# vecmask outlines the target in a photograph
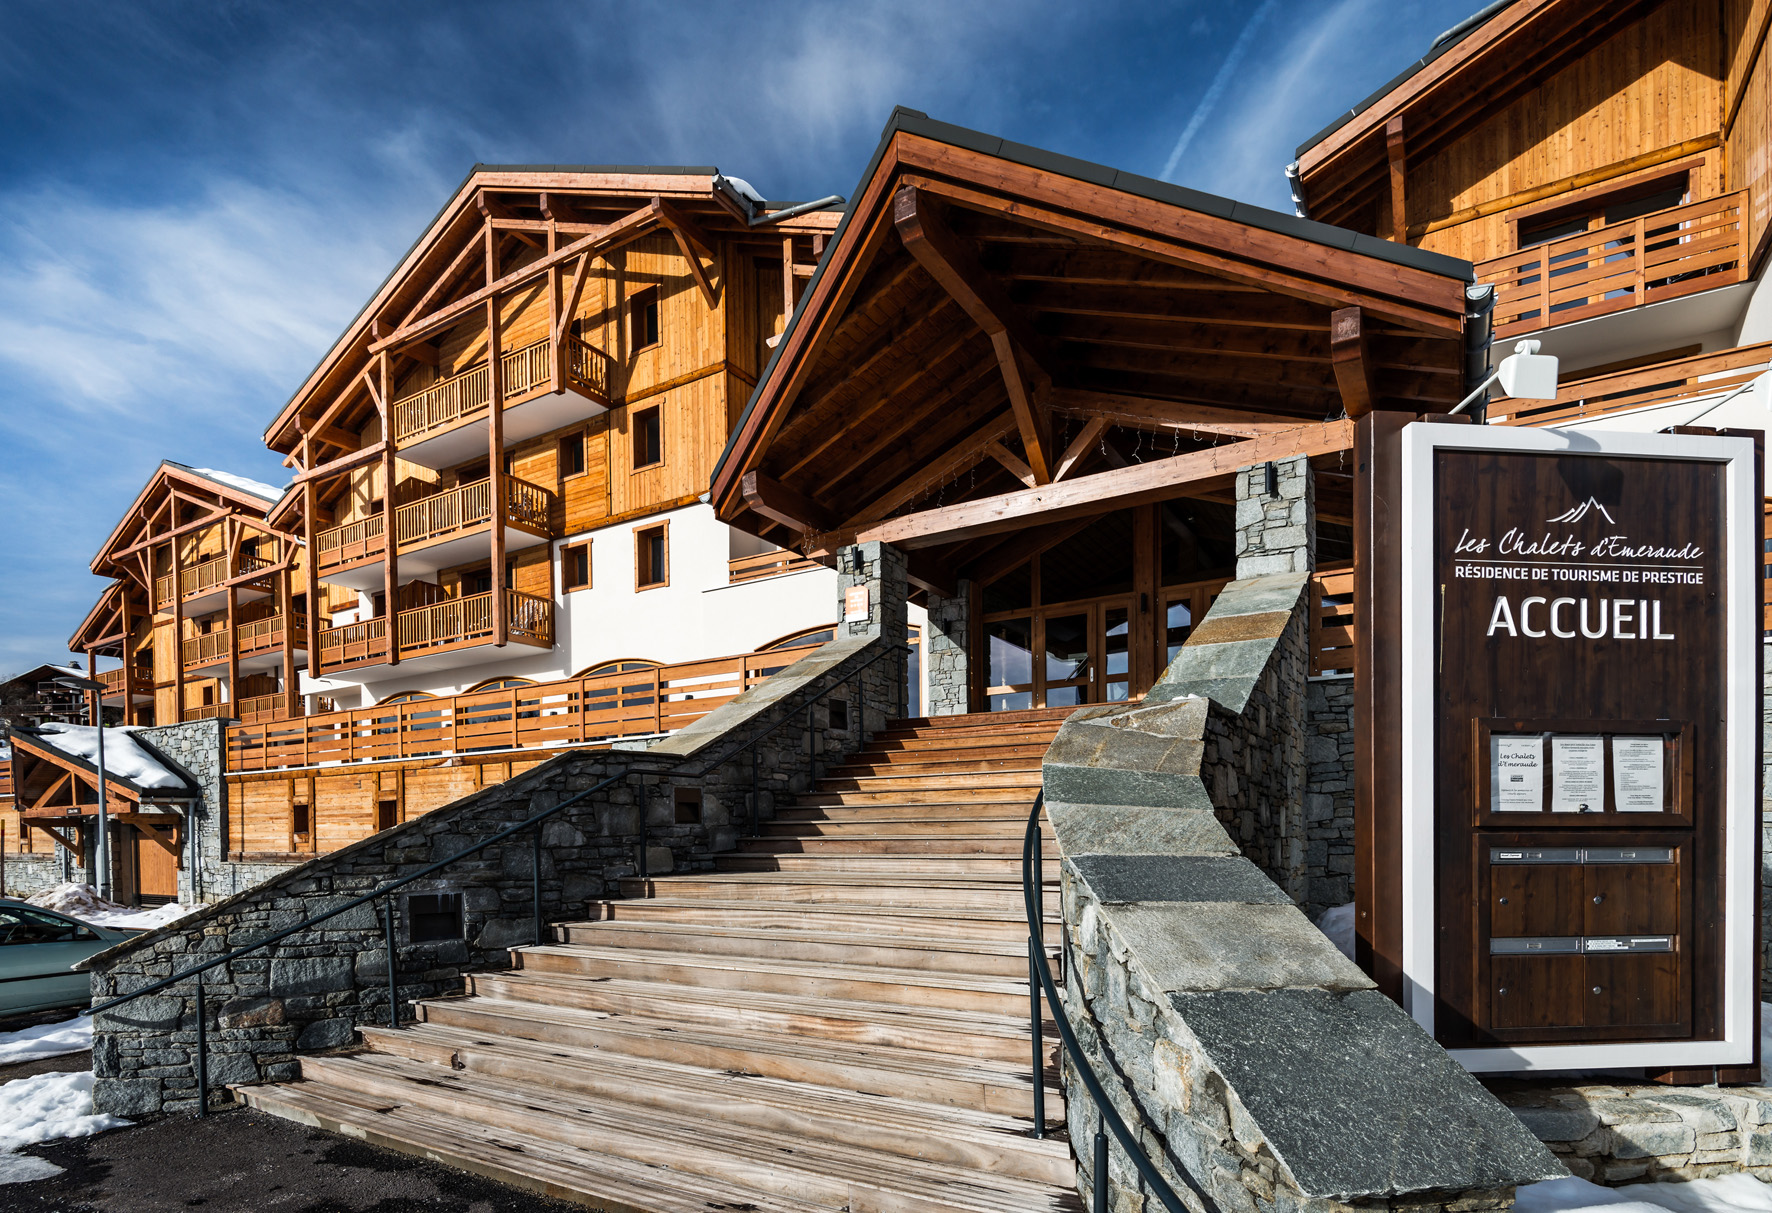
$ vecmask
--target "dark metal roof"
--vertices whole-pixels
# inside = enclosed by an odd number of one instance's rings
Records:
[[[1301,144],[1295,150],[1295,158],[1301,157],[1310,149],[1351,121],[1431,63],[1459,44],[1472,33],[1511,5],[1516,0],[1495,0],[1437,37],[1426,54]]]

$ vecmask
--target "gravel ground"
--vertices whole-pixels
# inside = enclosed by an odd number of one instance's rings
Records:
[[[47,1143],[23,1151],[64,1167],[64,1173],[44,1180],[0,1186],[0,1213],[337,1213],[583,1213],[582,1207],[558,1202],[439,1165],[240,1107],[202,1118],[163,1115],[95,1136]],[[82,1070],[90,1067],[90,1055],[82,1053],[0,1068],[0,1084],[35,1073]]]

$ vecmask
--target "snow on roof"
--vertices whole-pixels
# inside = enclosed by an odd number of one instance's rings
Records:
[[[219,470],[193,467],[192,471],[199,475],[274,502],[283,497],[283,490],[250,478]]]
[[[136,740],[130,727],[105,729],[105,765],[107,774],[122,778],[142,789],[164,789],[189,790],[187,781],[166,767]],[[36,735],[49,746],[93,765],[97,762],[97,730],[94,726],[57,723],[44,723]]]

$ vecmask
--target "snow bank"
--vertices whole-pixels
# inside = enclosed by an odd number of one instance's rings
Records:
[[[133,735],[134,727],[116,727],[105,730],[105,762],[107,773],[126,779],[140,788],[187,789],[187,783],[144,749]],[[96,726],[45,722],[40,728],[40,739],[54,748],[96,765],[98,740]]]
[[[244,491],[271,501],[278,501],[284,491],[260,481],[232,473],[206,468],[193,468],[195,473],[215,481]]]
[[[0,1085],[0,1183],[16,1183],[45,1178],[61,1172],[62,1168],[43,1160],[16,1154],[24,1146],[64,1138],[91,1135],[111,1128],[124,1127],[132,1123],[111,1115],[95,1115],[92,1110],[93,1073],[47,1073],[19,1079]]]
[[[1341,952],[1351,960],[1354,956],[1354,906],[1352,902],[1326,909],[1315,922],[1317,926]]]
[[[1580,1210],[1605,1209],[1607,1213],[1742,1213],[1772,1213],[1772,1187],[1743,1172],[1686,1182],[1645,1183],[1609,1189],[1575,1177],[1522,1186],[1517,1191],[1514,1213],[1573,1213]]]
[[[100,898],[92,885],[63,882],[28,899],[28,903],[63,913],[98,926],[128,929],[151,929],[174,921],[193,911],[195,906],[169,904],[150,909],[137,910]]]
[[[92,1044],[92,1022],[89,1016],[77,1016],[70,1020],[33,1026],[9,1033],[0,1033],[0,1066],[9,1065],[89,1050]]]

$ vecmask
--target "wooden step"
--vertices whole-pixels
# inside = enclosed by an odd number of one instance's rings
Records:
[[[841,931],[856,931],[884,940],[903,935],[921,935],[937,930],[967,938],[1010,940],[1025,944],[1027,933],[1025,913],[1019,902],[1011,909],[972,908],[958,916],[951,908],[843,902],[771,902],[697,898],[658,897],[609,900],[591,903],[586,907],[591,921],[655,921],[697,923],[770,929],[804,927],[811,923]],[[1062,926],[1057,905],[1048,899],[1045,942],[1055,945],[1062,941]]]
[[[666,950],[578,945],[544,945],[515,952],[524,971],[570,974],[589,979],[606,977],[658,983],[978,1011],[1011,1016],[1027,1004],[1027,980],[1004,976],[967,976],[950,972],[822,961],[770,960],[762,957],[707,955]]]
[[[585,981],[566,975],[518,971],[468,975],[468,993],[502,1001],[562,1006],[666,1024],[699,1024],[721,1030],[785,1035],[1025,1063],[1031,1052],[1026,1014],[1008,1017],[889,1004],[677,986],[615,980]],[[1047,1064],[1056,1063],[1056,1028],[1047,1026]]]
[[[608,1213],[710,1213],[710,1209],[742,1208],[757,1213],[828,1213],[822,1207],[742,1189],[738,1185],[687,1174],[662,1184],[659,1169],[625,1159],[552,1145],[542,1141],[513,1141],[508,1133],[496,1133],[461,1119],[304,1082],[240,1087],[234,1090],[249,1107],[285,1119],[455,1167],[460,1170],[554,1198],[583,1203]]]
[[[1012,837],[1019,840],[1025,836],[1025,821],[1012,817],[987,818],[904,816],[885,820],[871,819],[855,820],[847,813],[826,816],[823,820],[775,820],[762,823],[762,837],[832,838],[849,837],[917,836]],[[1055,838],[1049,825],[1042,822],[1042,835],[1050,844]]]
[[[729,851],[715,858],[716,871],[816,872],[894,875],[906,876],[977,875],[990,874],[1000,879],[1020,881],[1022,860],[1018,846],[1014,855],[928,854],[924,855],[756,854]],[[1054,858],[1044,860],[1045,880],[1058,880],[1060,862]]]
[[[927,770],[954,772],[1026,771],[1039,774],[1046,748],[1041,746],[1002,746],[960,750],[920,751],[864,751],[846,756],[842,762],[825,769],[825,775],[832,777],[874,774],[912,774]]]
[[[549,1043],[566,1050],[597,1050],[609,1055],[639,1056],[720,1071],[759,1075],[843,1090],[904,1098],[1014,1116],[1031,1117],[1032,1089],[1026,1063],[965,1059],[913,1050],[741,1033],[606,1016],[600,1013],[478,998],[434,999],[417,1004],[424,1025],[456,1029],[455,1034],[441,1037],[414,1029],[364,1028],[361,1034],[376,1049],[448,1067],[463,1065],[459,1046],[506,1038]],[[1052,1102],[1060,1097],[1055,1070],[1046,1072],[1048,1117],[1060,1118]]]
[[[915,1163],[851,1145],[783,1134],[768,1127],[710,1118],[694,1120],[692,1133],[679,1117],[623,1101],[583,1098],[535,1107],[532,1091],[482,1075],[469,1082],[455,1074],[429,1075],[430,1066],[364,1063],[344,1057],[315,1068],[317,1078],[328,1086],[437,1113],[453,1113],[493,1131],[507,1131],[523,1142],[534,1140],[714,1179],[724,1178],[751,1190],[828,1208],[865,1207],[888,1213],[944,1213],[966,1209],[978,1213],[1013,1213],[1023,1208],[1057,1208],[1052,1185],[1031,1183],[1009,1174],[986,1176],[972,1169],[926,1159]]]
[[[988,788],[1040,789],[1041,783],[1041,769],[1036,768],[1004,771],[966,772],[931,771],[911,773],[891,772],[883,774],[851,777],[826,775],[818,784],[820,791],[918,791],[935,789],[959,791],[969,793]]]
[[[657,952],[683,952],[705,956],[758,957],[772,960],[883,966],[896,969],[1025,978],[1028,965],[1025,940],[1000,942],[952,936],[903,936],[885,941],[868,935],[813,927],[765,929],[697,924],[594,921],[562,924],[554,928],[559,943],[603,949],[631,948]]]
[[[563,1056],[546,1047],[515,1041],[470,1048],[469,1061],[461,1071],[376,1053],[316,1058],[304,1061],[303,1076],[339,1089],[424,1104],[477,1094],[515,1103],[533,1094],[531,1084],[545,1079],[553,1089],[571,1093],[570,1113],[591,1113],[615,1124],[640,1116],[657,1125],[661,1114],[684,1116],[688,1122],[749,1129],[842,1147],[865,1147],[885,1159],[925,1161],[970,1172],[969,1179],[997,1175],[1043,1184],[1075,1184],[1075,1169],[1062,1141],[1027,1137],[1024,1122],[937,1105],[836,1091],[753,1076],[710,1072],[691,1067],[626,1059],[619,1070],[600,1059]],[[407,1092],[394,1083],[421,1085],[427,1093]]]
[[[886,790],[828,789],[821,785],[814,790],[795,797],[795,804],[809,806],[819,805],[920,804],[972,804],[984,802],[1004,802],[1017,804],[1026,812],[1030,812],[1039,787],[986,787],[971,791],[961,788],[945,787]]]
[[[795,805],[778,807],[770,820],[776,822],[813,821],[864,821],[909,818],[934,820],[977,821],[1013,821],[1024,829],[1032,810],[1031,800],[1026,802],[1017,800],[993,801],[954,801],[927,804]]]
[[[882,855],[909,856],[926,854],[1005,855],[1021,856],[1025,841],[1019,833],[1005,832],[987,834],[974,831],[927,835],[771,836],[740,839],[737,850],[745,854],[858,855]]]
[[[843,873],[801,871],[788,878],[766,871],[726,871],[657,878],[622,877],[618,883],[624,898],[641,898],[657,895],[680,899],[707,896],[725,900],[751,900],[766,904],[795,903],[901,905],[962,911],[977,908],[1015,909],[1024,904],[1019,872],[1011,879],[994,879],[974,874],[955,872],[940,876],[924,874],[904,876],[881,872]],[[1045,881],[1047,903],[1052,905],[1059,894],[1057,878],[1049,875]]]

